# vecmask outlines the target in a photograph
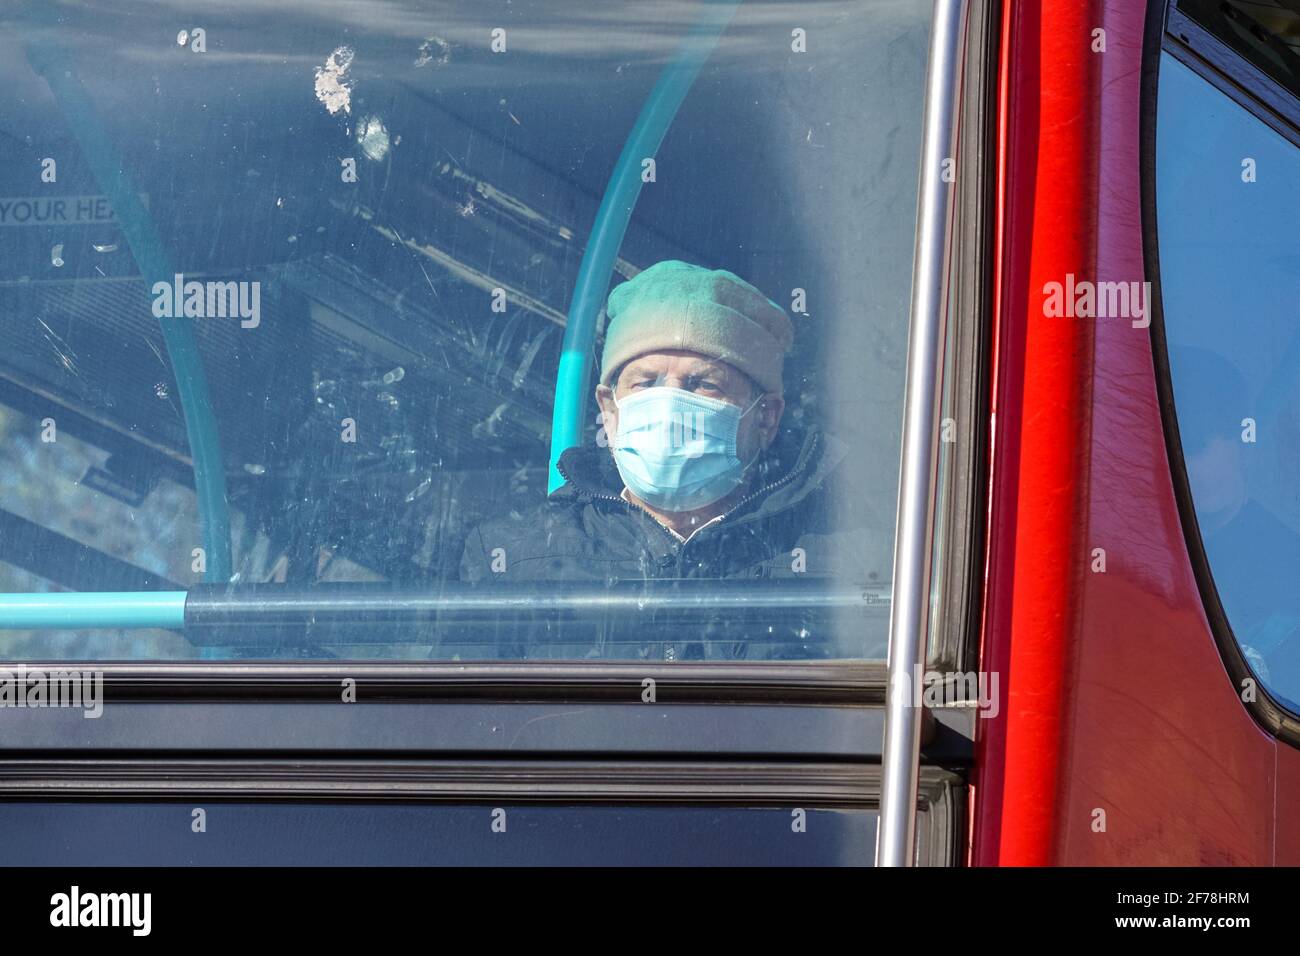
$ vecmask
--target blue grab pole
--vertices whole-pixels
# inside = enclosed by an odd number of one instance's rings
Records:
[[[592,374],[596,320],[606,296],[614,263],[641,191],[642,160],[655,156],[683,101],[741,1],[730,2],[708,3],[672,60],[665,67],[647,99],[625,143],[596,215],[580,267],[567,319],[557,375],[553,415],[548,491],[554,491],[564,483],[556,465],[562,452],[581,443],[588,389]]]
[[[159,591],[155,592],[71,592],[0,594],[0,629],[184,628],[186,591]]]
[[[51,41],[25,38],[28,58],[51,89],[64,112],[84,158],[112,206],[132,254],[149,288],[159,281],[171,284],[174,273],[162,240],[155,227],[74,69],[71,59]],[[220,583],[228,581],[232,573],[230,519],[220,441],[206,378],[194,334],[184,318],[158,319],[176,379],[192,459],[202,539],[206,558],[206,581]],[[46,30],[56,27],[52,13],[46,17]]]

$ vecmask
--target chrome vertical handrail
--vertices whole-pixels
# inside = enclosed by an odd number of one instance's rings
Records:
[[[954,184],[944,180],[945,159],[954,158],[960,75],[969,0],[936,0],[927,73],[920,172],[899,494],[895,546],[880,810],[877,830],[876,865],[905,867],[913,862],[922,718],[920,692],[929,623],[931,553],[944,342],[945,338]]]

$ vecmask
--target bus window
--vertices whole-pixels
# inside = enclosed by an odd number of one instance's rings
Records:
[[[637,4],[482,2],[431,15],[418,4],[386,4],[383,17],[356,18],[350,8],[289,1],[256,13],[201,4],[19,5],[0,21],[4,162],[0,170],[0,592],[108,592],[125,607],[142,591],[182,595],[174,618],[9,624],[0,643],[6,659],[588,659],[643,660],[884,659],[887,636],[929,0]],[[630,167],[636,176],[625,234],[598,231],[613,179]],[[703,59],[674,114],[662,116],[662,92],[692,54]],[[601,251],[612,257],[589,302],[574,291]],[[654,121],[666,123],[662,142],[619,158]],[[558,405],[581,413],[580,435],[552,431]],[[575,315],[589,308],[595,334],[574,343]]]
[[[1157,210],[1163,310],[1178,431],[1199,533],[1222,608],[1246,662],[1273,695],[1294,710],[1300,706],[1300,596],[1294,582],[1300,571],[1300,503],[1294,479],[1300,468],[1300,334],[1295,305],[1300,299],[1300,257],[1295,244],[1295,223],[1300,220],[1300,149],[1172,56],[1165,54],[1161,63],[1157,139]]]

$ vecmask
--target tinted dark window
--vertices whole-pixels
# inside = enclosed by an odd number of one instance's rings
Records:
[[[117,804],[82,802],[0,804],[0,817],[9,832],[20,835],[6,851],[6,865],[123,866],[262,866],[610,865],[803,865],[834,866],[870,864],[877,817],[875,810],[801,809],[804,830],[792,828],[793,810],[733,807],[412,805],[388,804],[271,804],[198,802]],[[194,833],[195,806],[203,809],[205,831]]]

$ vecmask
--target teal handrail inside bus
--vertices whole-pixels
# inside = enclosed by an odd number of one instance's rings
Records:
[[[46,30],[40,39],[24,37],[28,60],[50,87],[95,178],[107,196],[138,268],[150,289],[156,281],[171,283],[174,274],[162,241],[90,99],[77,76],[72,60],[49,39],[50,30],[56,26],[52,15],[46,17]],[[191,454],[206,567],[205,581],[228,582],[232,572],[230,520],[220,442],[208,386],[194,334],[184,318],[158,320],[176,379]]]
[[[642,161],[656,154],[684,99],[741,1],[707,3],[672,60],[664,68],[637,118],[615,166],[595,218],[578,273],[563,338],[554,401],[548,491],[554,491],[564,483],[556,465],[562,452],[581,443],[592,367],[597,317],[605,300],[613,267],[642,187]]]
[[[185,624],[186,591],[159,591],[155,592],[66,592],[10,594],[0,595],[0,629],[26,629],[159,628],[182,629]]]
[[[539,591],[531,585],[448,584],[435,589],[372,582],[306,586],[206,584],[183,590],[147,592],[89,592],[0,594],[0,631],[18,629],[164,628],[183,631],[202,648],[259,647],[265,645],[265,627],[296,628],[312,633],[315,644],[429,643],[428,625],[455,632],[457,640],[494,642],[501,623],[552,616],[570,626],[591,625],[604,631],[613,615],[629,623],[626,639],[640,640],[640,625],[720,616],[731,623],[751,621],[769,622],[772,612],[886,614],[890,606],[888,586],[861,587],[817,578],[790,580],[755,592],[745,579],[603,583],[576,582]],[[338,630],[339,625],[366,627],[366,632]],[[485,630],[473,631],[480,624],[491,625]],[[556,638],[568,639],[560,628]]]

